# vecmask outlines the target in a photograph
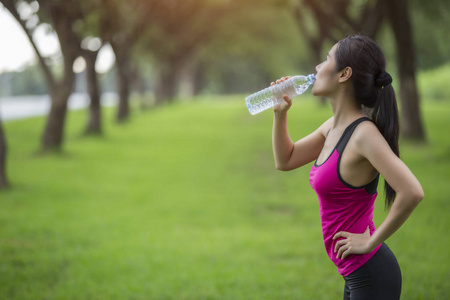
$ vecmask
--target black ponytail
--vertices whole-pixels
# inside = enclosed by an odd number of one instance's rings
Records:
[[[336,53],[336,60],[337,70],[341,70],[348,66],[352,69],[352,79],[355,98],[362,107],[367,107],[372,111],[370,116],[394,153],[399,157],[399,147],[398,143],[399,135],[399,120],[397,104],[395,92],[391,84],[392,80],[391,76],[385,71],[385,57],[380,47],[372,40],[366,36],[358,35],[351,35],[338,42]],[[393,203],[396,193],[389,184],[385,181],[385,206],[388,207]]]
[[[393,152],[399,157],[399,147],[398,143],[399,137],[399,122],[398,111],[395,93],[393,87],[390,85],[383,87],[379,94],[379,97],[372,112],[372,116],[371,117],[377,127],[388,143]],[[384,189],[385,191],[385,208],[389,207],[393,203],[396,193],[389,184],[385,181]]]

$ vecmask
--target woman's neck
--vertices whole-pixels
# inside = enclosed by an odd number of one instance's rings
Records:
[[[342,92],[337,94],[330,98],[330,103],[333,111],[334,117],[334,123],[333,127],[335,128],[343,126],[347,126],[350,122],[356,119],[364,116],[364,115],[353,96],[353,95],[347,92]]]

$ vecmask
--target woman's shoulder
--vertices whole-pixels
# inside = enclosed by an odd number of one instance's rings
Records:
[[[386,141],[374,122],[368,120],[364,122],[362,122],[358,125],[353,133],[352,137],[356,143],[356,144],[361,146],[364,145],[369,145],[374,146],[381,143],[386,143]]]
[[[354,132],[354,135],[360,138],[368,138],[376,136],[382,136],[376,125],[371,119],[367,118],[367,119],[360,123],[356,128]]]

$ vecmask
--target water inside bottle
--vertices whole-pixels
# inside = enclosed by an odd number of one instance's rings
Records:
[[[281,102],[283,95],[286,94],[291,98],[296,97],[294,96],[298,95],[295,85],[291,82],[287,81],[275,86],[278,87],[274,89],[274,93],[273,94],[276,99],[278,99],[277,103],[280,102]]]
[[[253,115],[270,108],[276,105],[276,101],[278,101],[273,97],[269,97],[271,98],[267,98],[263,101],[261,101],[257,103],[252,104],[250,101],[247,101],[247,107],[250,113]]]
[[[305,92],[305,90],[307,90],[310,84],[308,83],[304,84],[303,84],[295,87],[296,95],[299,95]]]

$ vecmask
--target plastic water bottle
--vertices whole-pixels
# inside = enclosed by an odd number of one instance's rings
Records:
[[[273,85],[260,91],[253,94],[245,98],[246,105],[250,113],[253,115],[275,106],[285,100],[281,99],[285,93],[291,98],[301,94],[314,82],[315,78],[314,73],[309,75],[305,76],[300,75],[294,76],[278,84]]]

